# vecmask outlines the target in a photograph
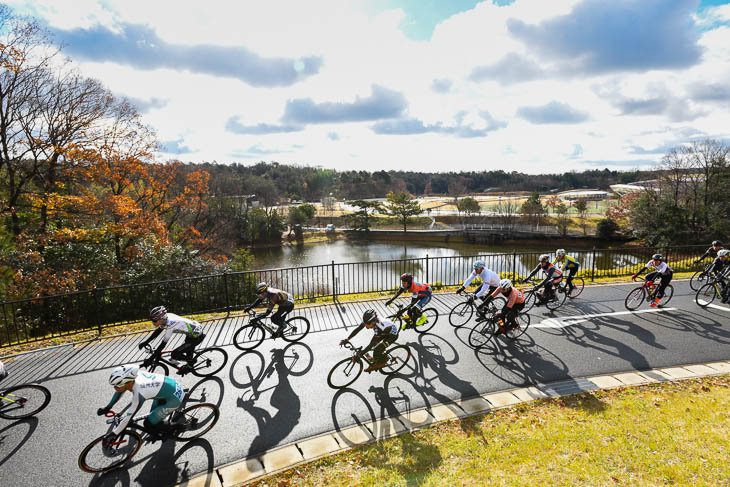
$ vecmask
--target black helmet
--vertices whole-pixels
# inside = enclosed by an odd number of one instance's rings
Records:
[[[163,306],[157,306],[150,311],[150,319],[153,321],[164,318],[166,317],[167,311],[165,307]]]
[[[377,314],[375,310],[373,309],[368,309],[364,312],[363,317],[363,323],[369,323],[375,321],[377,318]]]
[[[664,259],[663,255],[658,253],[657,253],[652,256],[653,261],[654,260],[663,261]]]
[[[409,273],[403,273],[400,278],[401,280],[410,284],[413,280],[413,275]]]
[[[721,241],[717,240],[715,240],[712,242],[712,246],[721,246],[723,245]]]
[[[261,294],[267,291],[268,287],[267,283],[263,282],[262,282],[258,284],[256,288],[256,294]]]

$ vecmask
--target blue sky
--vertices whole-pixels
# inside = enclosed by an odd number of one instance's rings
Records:
[[[516,0],[512,1],[472,0],[270,0],[266,2],[102,0],[10,0],[15,11],[38,18],[64,47],[64,52],[87,76],[99,79],[117,95],[135,103],[147,123],[155,128],[162,143],[161,159],[252,163],[263,160],[338,168],[446,170],[516,169],[533,173],[601,167],[651,167],[669,149],[704,137],[730,139],[730,2],[707,0]]]

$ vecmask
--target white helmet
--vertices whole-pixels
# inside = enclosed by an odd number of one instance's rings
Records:
[[[512,288],[512,283],[510,279],[505,279],[507,278],[500,280],[500,284],[499,285],[503,290],[507,290]]]
[[[134,364],[127,364],[116,367],[110,376],[109,381],[110,385],[115,386],[121,386],[135,380],[139,371],[139,366]]]
[[[730,250],[726,249],[721,249],[723,250],[719,250],[717,254],[719,257],[723,257],[728,256],[729,253],[730,255]]]
[[[564,249],[557,249],[556,251],[556,255],[559,257],[561,257],[565,256],[566,252]]]

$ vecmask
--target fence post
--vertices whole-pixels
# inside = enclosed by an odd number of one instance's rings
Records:
[[[337,297],[337,288],[336,284],[335,267],[335,262],[333,259],[331,263],[332,267],[332,277],[333,301],[336,301]]]
[[[429,274],[429,257],[427,253],[426,256],[426,282],[429,283],[430,283]]]
[[[98,294],[96,287],[94,287],[92,291],[94,302],[94,318],[97,322],[97,325],[99,337],[101,337],[102,331],[102,325],[101,321],[99,317],[99,307],[98,298],[97,294]]]
[[[595,245],[592,250],[592,266],[591,281],[593,282],[595,277],[596,261],[596,252]]]
[[[228,272],[224,270],[223,277],[224,288],[225,302],[225,306],[227,314],[227,318],[230,314],[230,302],[229,298],[228,279]]]
[[[516,258],[517,254],[516,251],[513,251],[513,263],[512,261],[513,276],[512,278],[513,282],[516,282]]]

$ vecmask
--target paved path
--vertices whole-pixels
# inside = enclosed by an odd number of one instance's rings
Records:
[[[336,392],[326,386],[326,375],[333,364],[348,354],[335,344],[349,332],[341,328],[354,325],[367,306],[382,310],[382,301],[322,306],[304,310],[316,328],[300,345],[267,340],[255,352],[243,353],[228,344],[244,318],[236,317],[209,324],[205,343],[225,344],[230,357],[228,367],[216,378],[203,380],[185,376],[180,382],[192,389],[188,397],[221,405],[221,422],[203,439],[187,444],[167,442],[144,445],[129,467],[104,476],[93,476],[80,471],[76,464],[79,452],[90,440],[106,432],[107,425],[94,415],[96,408],[105,404],[112,392],[107,380],[111,366],[143,358],[136,345],[145,335],[63,347],[20,356],[7,366],[11,375],[2,385],[39,380],[53,391],[53,401],[37,418],[16,422],[0,420],[0,485],[30,486],[45,485],[168,485],[206,470],[321,433],[444,402],[467,398],[480,394],[560,380],[683,364],[728,360],[730,350],[730,307],[720,305],[703,310],[695,304],[687,282],[677,282],[670,309],[627,314],[622,302],[632,285],[614,285],[586,288],[582,296],[551,315],[542,308],[532,312],[532,326],[525,336],[514,344],[499,338],[477,353],[467,345],[468,329],[453,329],[443,315],[430,334],[419,335],[409,329],[398,341],[409,344],[416,355],[404,374],[387,378],[379,374],[363,374],[351,388]],[[431,302],[445,314],[461,297],[440,294]],[[353,341],[366,344],[370,337],[365,331]]]

